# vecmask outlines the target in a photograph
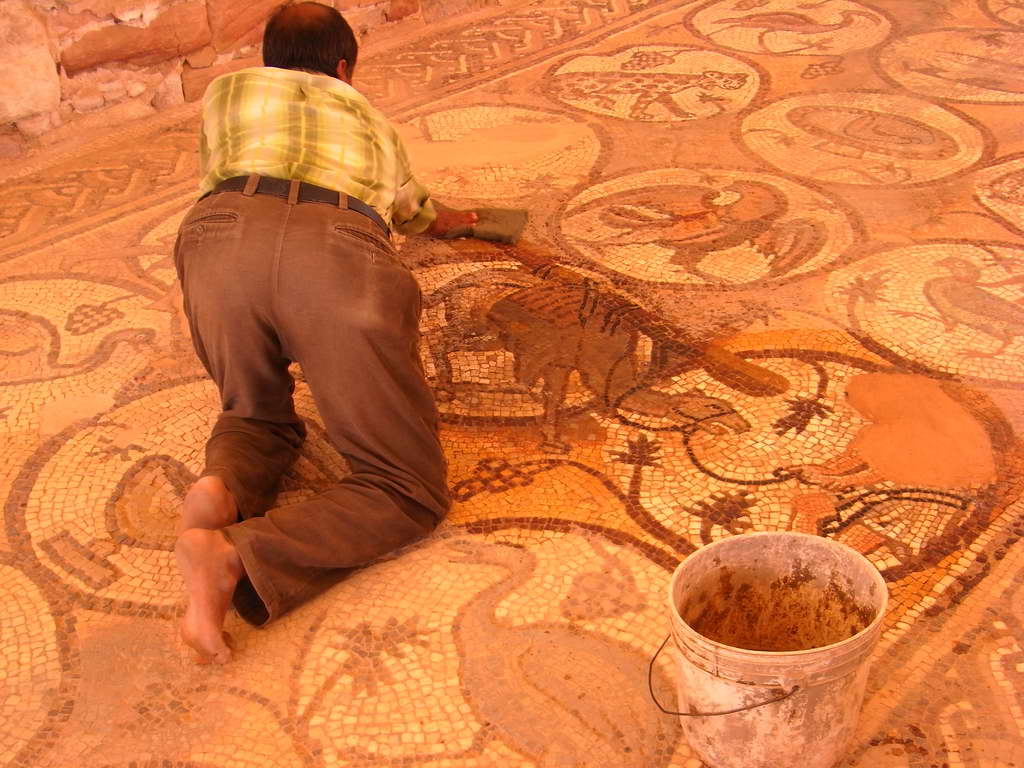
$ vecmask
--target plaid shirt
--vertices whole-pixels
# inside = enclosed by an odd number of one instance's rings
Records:
[[[325,75],[278,68],[256,67],[221,75],[210,84],[204,96],[201,138],[201,193],[212,190],[221,180],[251,174],[303,181],[350,195],[374,207],[395,230],[408,235],[424,231],[437,216],[428,191],[414,179],[404,145],[391,123],[350,85]]]

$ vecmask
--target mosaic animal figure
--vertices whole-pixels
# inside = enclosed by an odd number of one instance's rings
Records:
[[[619,98],[636,98],[630,108],[629,117],[635,120],[658,120],[658,115],[650,110],[656,104],[675,117],[682,119],[694,119],[698,116],[680,107],[676,98],[689,90],[700,89],[703,93],[717,90],[732,91],[743,87],[748,81],[747,73],[730,73],[713,70],[707,70],[700,73],[633,73],[617,71],[597,72],[572,72],[556,74],[549,83],[552,94],[561,100],[590,102],[596,106],[607,109],[614,109]]]
[[[1024,170],[1018,170],[999,177],[990,184],[989,191],[992,197],[1015,205],[1024,205]]]
[[[500,544],[456,539],[447,545],[461,556],[452,561],[491,566],[504,570],[505,576],[473,597],[458,614],[453,629],[459,653],[459,678],[479,720],[488,723],[493,735],[541,768],[662,768],[669,764],[679,733],[678,719],[661,716],[646,699],[647,658],[638,651],[598,633],[558,623],[540,622],[517,625],[496,618],[496,607],[528,582],[536,569],[536,557],[526,549]]]
[[[869,153],[913,161],[937,161],[955,157],[960,150],[955,140],[948,134],[923,122],[901,115],[892,115],[858,108],[833,105],[795,107],[788,112],[786,119],[809,135],[822,139],[812,149],[846,158],[860,159]]]
[[[724,25],[713,32],[712,37],[733,29],[744,29],[759,30],[757,40],[759,48],[767,52],[779,52],[792,53],[802,49],[783,51],[774,51],[766,45],[766,37],[776,33],[787,33],[803,35],[812,35],[838,31],[854,26],[859,18],[868,18],[874,26],[882,23],[878,17],[865,11],[845,10],[840,13],[839,21],[830,23],[819,21],[808,15],[790,11],[761,12],[744,16],[719,19],[716,23]]]
[[[924,284],[923,291],[925,296],[938,313],[947,330],[953,330],[961,324],[999,340],[999,348],[990,352],[968,350],[965,354],[972,357],[994,357],[1000,355],[1017,337],[1024,336],[1024,307],[987,291],[980,284],[981,269],[970,261],[955,257],[950,257],[935,263],[950,271],[950,276],[932,278]]]
[[[602,227],[588,242],[599,247],[650,243],[672,251],[671,263],[701,280],[718,283],[722,279],[701,269],[701,262],[710,254],[748,243],[769,257],[767,278],[784,275],[818,255],[826,240],[825,228],[820,222],[806,218],[784,220],[789,208],[785,195],[775,187],[759,181],[744,180],[735,182],[722,189],[701,185],[669,185],[627,191],[596,199],[570,211],[569,217],[595,215]]]
[[[672,372],[703,360],[706,365],[738,386],[763,394],[788,387],[772,373],[721,350],[688,345],[671,337],[669,329],[639,322],[646,316],[642,308],[586,282],[545,281],[524,272],[484,270],[450,282],[443,291],[426,297],[425,306],[445,305],[446,325],[426,332],[437,377],[437,397],[444,401],[456,396],[450,356],[459,350],[508,350],[514,355],[514,376],[522,391],[532,393],[541,382],[543,450],[565,453],[570,447],[560,437],[561,411],[574,370],[604,412],[626,411],[639,413],[677,425],[682,430],[701,430],[714,434],[730,430],[741,433],[750,426],[728,401],[707,396],[697,390],[673,394],[658,391],[653,386]],[[637,364],[637,346],[642,332],[655,337],[654,364],[646,369]]]
[[[972,55],[955,51],[941,51],[933,60],[920,67],[910,69],[930,77],[968,86],[1014,94],[1024,93],[1024,66],[1008,60]],[[1020,51],[1007,51],[1008,59],[1020,55]]]
[[[115,357],[136,355],[152,346],[156,332],[147,328],[115,328],[101,335],[90,336],[85,344],[66,337],[74,333],[63,335],[45,318],[0,308],[0,358],[5,361],[0,377],[0,384],[11,385],[50,381],[88,373],[108,363]],[[89,329],[89,333],[103,328]]]

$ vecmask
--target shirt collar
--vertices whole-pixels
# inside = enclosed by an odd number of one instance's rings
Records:
[[[278,82],[290,83],[298,86],[313,87],[340,95],[347,98],[357,98],[361,100],[366,99],[359,91],[349,84],[335,77],[304,70],[297,70],[274,67],[251,67],[222,75],[225,78],[240,77],[262,79]]]

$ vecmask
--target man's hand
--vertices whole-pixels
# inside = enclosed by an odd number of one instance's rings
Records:
[[[435,201],[435,207],[437,215],[435,220],[425,232],[429,235],[442,238],[448,238],[464,236],[472,235],[472,227],[478,222],[479,218],[475,212],[469,211],[461,211],[447,207]]]

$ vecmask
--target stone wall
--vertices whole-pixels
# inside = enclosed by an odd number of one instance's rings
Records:
[[[41,142],[71,133],[78,124],[100,125],[103,120],[138,117],[200,98],[208,82],[222,71],[261,64],[258,46],[266,19],[283,0],[0,0],[0,117],[0,157],[12,157]],[[421,13],[420,0],[319,0],[338,8],[360,36],[385,24]]]

